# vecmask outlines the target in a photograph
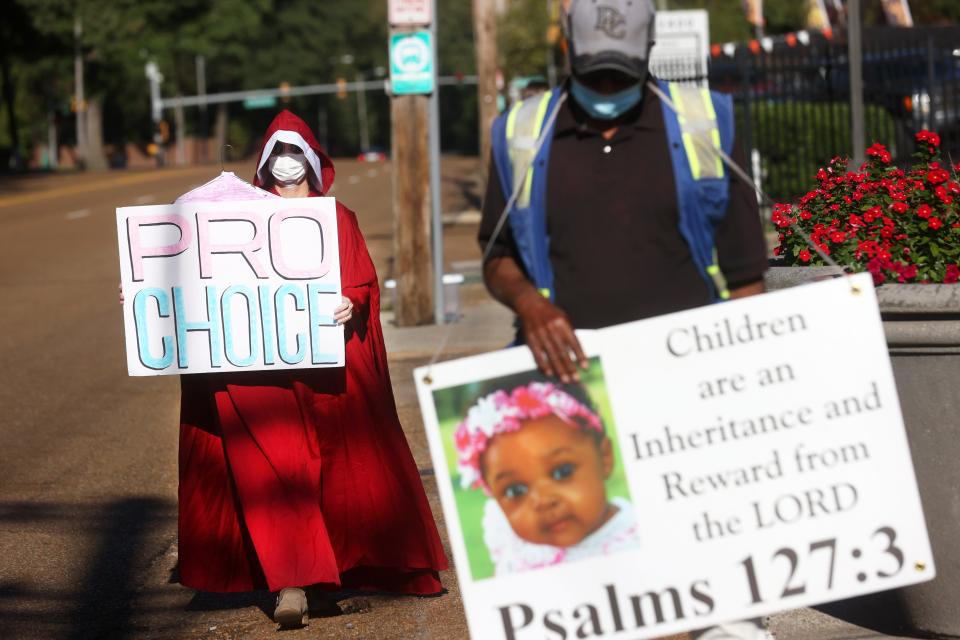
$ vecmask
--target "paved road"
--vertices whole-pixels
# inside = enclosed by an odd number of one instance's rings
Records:
[[[0,182],[0,300],[0,404],[3,408],[0,454],[0,638],[185,637],[249,637],[249,631],[269,628],[262,610],[271,604],[262,595],[238,599],[199,597],[170,583],[175,556],[178,383],[176,377],[127,378],[122,349],[122,326],[116,288],[118,273],[114,208],[123,205],[163,203],[217,175],[218,168],[202,167],[80,176],[38,176]],[[335,194],[357,210],[382,276],[389,268],[391,223],[389,165],[339,162]],[[452,159],[444,182],[445,200],[455,212],[472,205],[468,196],[474,162]],[[227,167],[243,177],[252,174],[252,164]],[[421,441],[417,461],[426,465],[426,452]],[[369,600],[345,608],[370,609]]]

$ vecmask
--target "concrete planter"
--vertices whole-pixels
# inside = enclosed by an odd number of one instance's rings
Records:
[[[885,284],[877,289],[882,316],[938,574],[935,580],[919,585],[830,604],[821,609],[831,615],[890,634],[924,637],[960,637],[960,459],[960,284],[921,285]],[[836,276],[840,271],[830,267],[773,267],[767,276],[768,289],[776,289]]]

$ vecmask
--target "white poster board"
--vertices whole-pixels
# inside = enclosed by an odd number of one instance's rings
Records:
[[[930,580],[935,571],[871,276],[859,275],[580,334],[592,361],[580,388],[567,386],[569,397],[545,392],[528,349],[517,348],[417,369],[416,381],[471,636],[476,639],[649,638]],[[589,414],[597,416],[609,445],[590,427]]]
[[[711,43],[710,42],[709,18],[707,10],[683,10],[681,11],[657,11],[656,19],[655,45],[651,52],[650,69],[657,77],[667,80],[688,80],[701,77],[700,87],[708,87],[707,77]]]
[[[344,366],[344,333],[332,315],[341,302],[340,269],[335,200],[331,197],[220,202],[192,202],[180,204],[117,208],[117,225],[128,371],[133,376]]]

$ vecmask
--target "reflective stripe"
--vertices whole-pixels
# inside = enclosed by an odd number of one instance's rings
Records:
[[[718,264],[718,253],[715,247],[713,253],[713,264],[706,266],[706,271],[713,281],[719,298],[725,300],[730,298],[730,294],[728,289],[726,280]]]
[[[705,178],[721,178],[724,174],[724,168],[720,155],[711,149],[721,149],[721,141],[715,112],[709,90],[670,82],[669,87],[671,98],[676,108],[681,128],[684,146],[694,180]]]
[[[518,104],[512,107],[508,116],[506,126],[506,137],[509,142],[514,136],[517,115],[520,105]]]
[[[515,105],[508,115],[506,126],[506,136],[514,183],[519,179],[523,180],[523,186],[516,203],[517,208],[522,209],[529,206],[532,191],[533,175],[533,168],[531,164],[534,149],[544,123],[552,92],[546,92],[539,97],[526,100]],[[527,168],[526,174],[521,177],[519,174]]]
[[[534,138],[539,138],[546,116],[548,106],[550,100],[551,92],[545,92],[541,97],[536,114],[534,130]]]

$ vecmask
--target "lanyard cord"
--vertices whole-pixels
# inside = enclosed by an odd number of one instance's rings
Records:
[[[519,176],[514,176],[513,191],[498,219],[492,234],[484,249],[481,264],[485,263],[508,218],[509,214],[523,189],[524,183],[523,178],[531,168],[548,136],[553,134],[552,129],[561,108],[568,96],[565,91],[560,96],[542,127],[530,160]],[[758,195],[765,204],[774,205],[775,201],[755,183],[753,179],[724,151],[698,136],[693,136],[694,143],[720,158],[724,164]],[[847,271],[820,248],[797,223],[791,222],[791,228],[801,236],[807,244],[812,249],[829,265],[842,270]],[[446,328],[439,344],[427,366],[429,371],[424,379],[429,385],[432,381],[429,370],[443,355],[454,325],[450,324]],[[652,81],[648,81],[646,85],[667,107],[679,117],[678,109],[666,94]],[[853,287],[854,294],[860,292]]]
[[[711,144],[699,136],[692,136],[693,141],[702,149],[707,150],[721,159],[723,163],[747,185],[752,188],[759,197],[767,204],[772,205],[776,204],[774,200],[762,190],[742,168],[722,149]],[[815,243],[811,239],[806,232],[795,223],[791,223],[791,228],[800,235],[809,246],[829,265],[847,271],[840,265],[827,254]],[[646,86],[672,111],[679,117],[680,113],[674,104],[655,82],[648,82]]]
[[[481,268],[487,259],[508,218],[509,214],[523,190],[525,180],[523,178],[532,167],[541,149],[548,138],[553,132],[553,127],[562,106],[566,100],[568,94],[563,91],[544,122],[530,158],[523,170],[514,176],[513,190],[498,219],[491,236],[485,246],[481,261]],[[453,324],[448,324],[439,344],[427,366],[429,367],[436,363],[443,354],[453,329]]]

